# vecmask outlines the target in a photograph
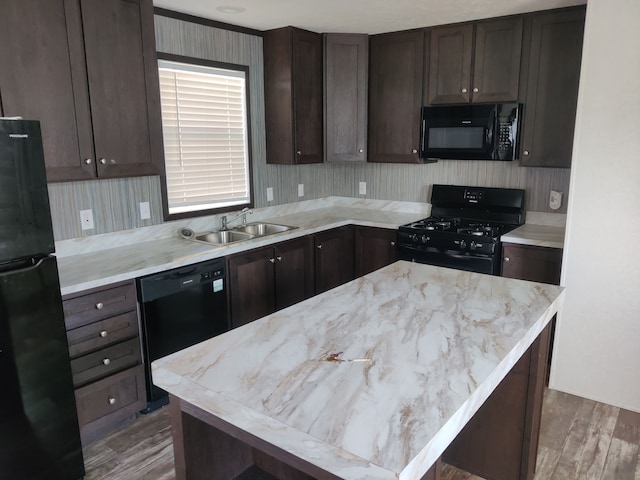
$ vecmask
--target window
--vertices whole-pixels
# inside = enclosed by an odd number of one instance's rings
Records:
[[[169,55],[158,54],[158,60],[165,160],[166,190],[163,194],[166,218],[176,218],[200,215],[252,206],[249,143],[247,86],[248,82],[248,67],[190,59],[188,64],[184,62],[184,57],[179,57],[181,61],[168,60]]]

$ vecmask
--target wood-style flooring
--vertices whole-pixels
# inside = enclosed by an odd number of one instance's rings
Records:
[[[546,390],[544,401],[536,476],[534,480],[640,480],[640,414],[552,390]],[[164,408],[140,418],[123,429],[85,448],[86,480],[106,479],[111,480],[175,480],[168,410]],[[480,478],[444,465],[441,480],[480,480]]]

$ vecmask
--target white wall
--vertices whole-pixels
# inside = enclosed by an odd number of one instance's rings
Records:
[[[568,219],[562,280],[567,292],[564,308],[559,317],[551,372],[550,387],[613,405],[640,412],[640,0],[588,0],[585,35],[568,210]]]

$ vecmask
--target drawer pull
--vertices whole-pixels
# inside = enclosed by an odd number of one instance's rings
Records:
[[[108,358],[104,358],[102,361],[102,363],[106,366],[108,366],[111,362],[112,361]]]
[[[116,398],[112,397],[109,397],[108,400],[109,405],[115,405],[117,401],[116,402]]]
[[[509,262],[510,260],[510,258],[509,257],[505,257],[504,260],[505,262]]]
[[[107,337],[108,333],[106,330],[103,330],[99,332],[100,337],[104,338]]]
[[[102,302],[98,302],[95,306],[96,309],[99,310],[103,309],[104,305]]]

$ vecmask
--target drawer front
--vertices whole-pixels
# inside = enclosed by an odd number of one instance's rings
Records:
[[[129,340],[103,349],[77,358],[71,361],[74,386],[79,386],[104,377],[110,374],[141,363],[141,351],[138,337]]]
[[[71,358],[105,347],[109,345],[138,335],[138,322],[137,311],[135,310],[123,314],[108,318],[77,328],[67,331],[67,338],[69,347],[69,351]]]
[[[116,416],[123,410],[134,412],[141,409],[146,403],[144,372],[142,365],[140,365],[113,375],[81,388],[76,389],[75,393],[79,424],[81,428],[93,422],[101,420],[111,416]]]
[[[104,288],[84,295],[74,296],[68,296],[63,299],[63,307],[64,311],[66,328],[70,330],[81,326],[136,309],[136,291],[134,282],[129,282],[125,284],[118,284],[117,286]]]

